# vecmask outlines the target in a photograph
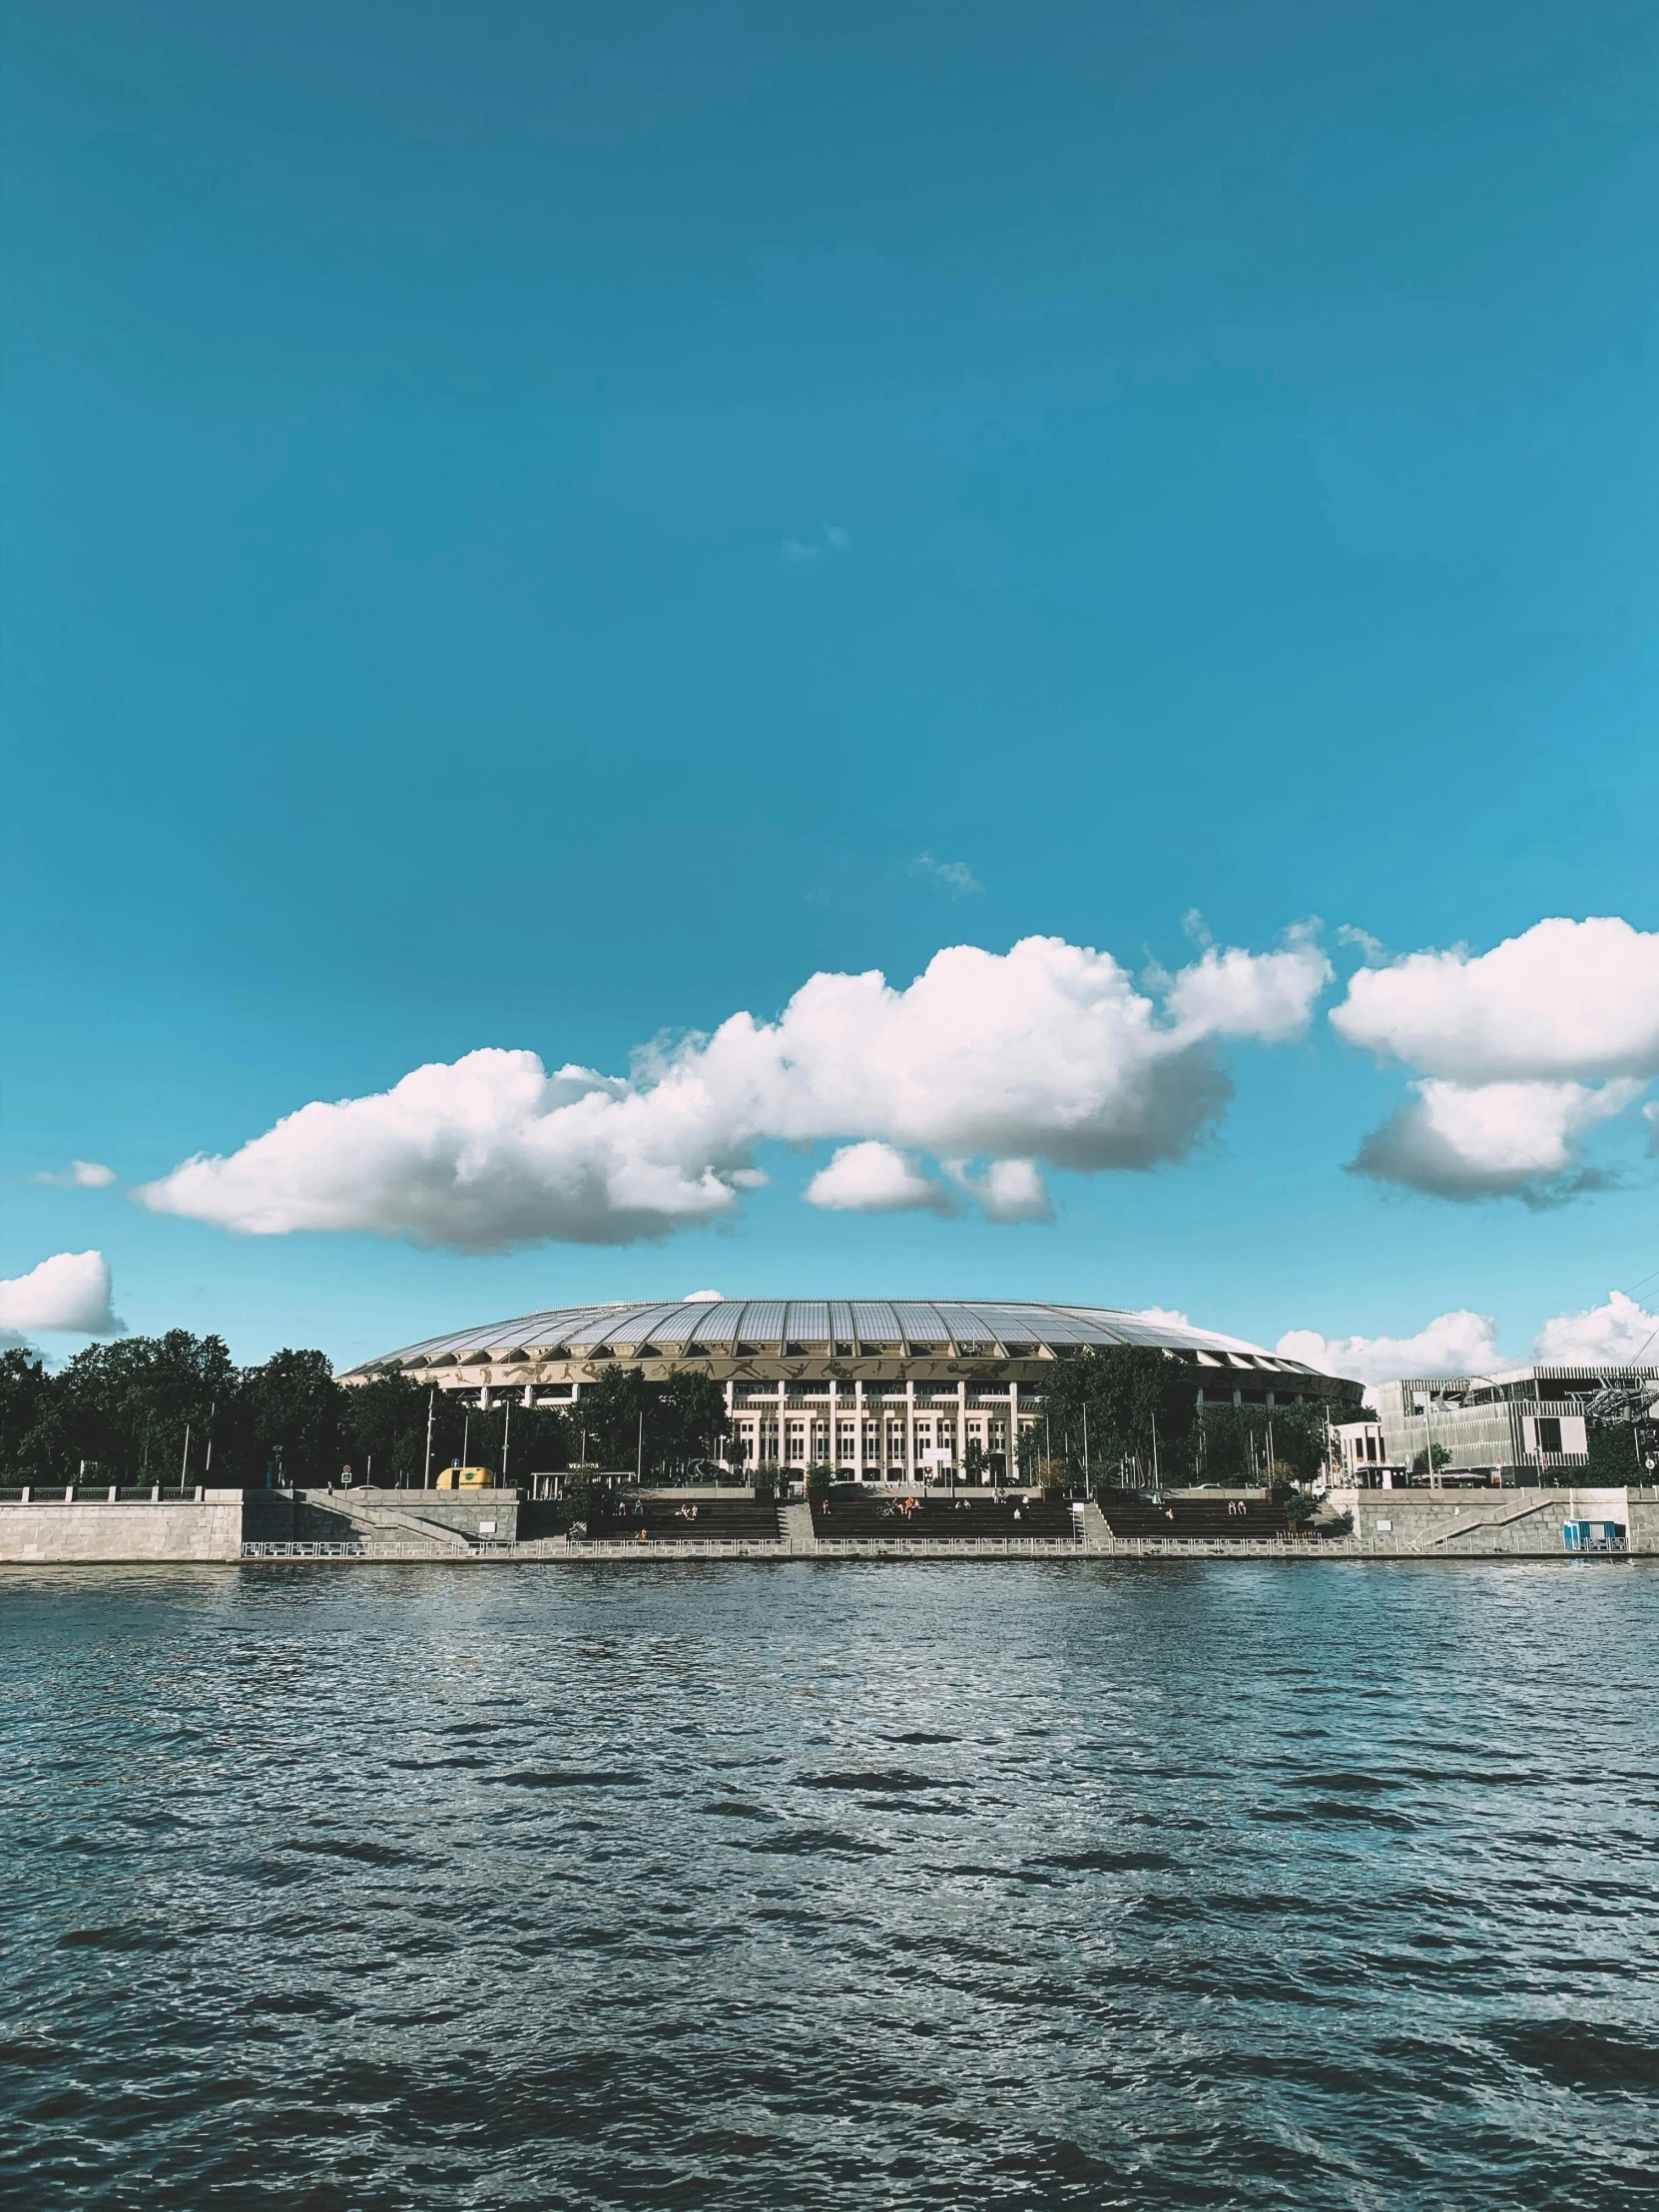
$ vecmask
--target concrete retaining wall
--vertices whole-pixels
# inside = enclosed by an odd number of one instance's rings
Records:
[[[240,1558],[243,1538],[243,1492],[209,1490],[201,1502],[108,1502],[103,1499],[41,1504],[0,1503],[0,1564],[58,1564],[234,1560]]]
[[[360,1485],[349,1490],[308,1489],[294,1492],[291,1539],[301,1541],[364,1541],[372,1548],[378,1540],[402,1546],[416,1541],[451,1542],[458,1551],[482,1544],[512,1543],[518,1534],[519,1500],[515,1489],[461,1491],[371,1489]]]
[[[386,1508],[380,1525],[365,1492],[351,1493],[352,1515],[286,1492],[207,1491],[200,1502],[109,1502],[100,1498],[61,1503],[0,1503],[0,1565],[25,1565],[237,1560],[248,1541],[365,1541],[367,1553],[408,1549],[413,1534],[399,1519],[406,1513],[442,1521],[459,1550],[476,1557],[474,1546],[511,1557],[517,1502],[506,1495],[381,1492]],[[1610,1520],[1626,1527],[1629,1552],[1659,1557],[1659,1491],[1599,1487],[1544,1490],[1335,1492],[1331,1504],[1354,1515],[1354,1538],[1330,1546],[1325,1555],[1441,1558],[1511,1556],[1567,1558],[1561,1529],[1567,1519]],[[776,1556],[814,1549],[807,1506],[786,1507],[786,1545],[763,1547]],[[1086,1517],[1087,1551],[1096,1555],[1131,1548],[1099,1539],[1097,1506]],[[541,1556],[598,1558],[601,1550],[549,1541],[534,1548]],[[1323,1547],[1311,1544],[1278,1549],[1280,1557],[1318,1557]],[[961,1556],[1003,1555],[1002,1545],[963,1544]],[[1175,1546],[1135,1544],[1140,1555],[1175,1557]],[[684,1559],[691,1547],[665,1544],[649,1550]],[[617,1555],[638,1558],[644,1548],[628,1544]],[[478,1525],[492,1518],[498,1523],[493,1540]],[[1057,1540],[1051,1548],[1077,1555],[1074,1547]],[[1262,1545],[1251,1550],[1273,1557],[1277,1547]]]
[[[1333,1491],[1330,1502],[1337,1511],[1352,1513],[1358,1549],[1364,1554],[1441,1556],[1566,1556],[1562,1526],[1569,1519],[1609,1520],[1625,1527],[1630,1553],[1659,1554],[1659,1492],[1608,1487],[1548,1489]]]

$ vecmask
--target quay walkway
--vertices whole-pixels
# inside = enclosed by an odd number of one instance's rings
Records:
[[[1271,1525],[1266,1510],[1248,1515],[1113,1497],[1031,1523],[977,1508],[910,1517],[845,1511],[840,1500],[823,1517],[794,1501],[776,1513],[708,1511],[696,1526],[673,1509],[635,1524],[600,1525],[588,1536],[524,1534],[517,1496],[427,1497],[414,1512],[405,1496],[333,1498],[225,1489],[178,1498],[89,1495],[63,1484],[42,1497],[19,1487],[16,1497],[0,1496],[0,1567],[211,1561],[352,1563],[416,1561],[592,1563],[805,1560],[1263,1560],[1438,1561],[1551,1558],[1576,1565],[1659,1558],[1659,1494],[1652,1487],[1466,1491],[1348,1491],[1334,1494],[1324,1534]]]
[[[395,1541],[337,1542],[247,1542],[241,1547],[244,1560],[329,1560],[366,1563],[442,1559],[461,1563],[542,1560],[571,1564],[721,1559],[774,1560],[919,1559],[1104,1558],[1109,1557],[1278,1559],[1356,1556],[1361,1548],[1353,1536],[1324,1539],[1242,1539],[991,1537],[969,1539],[848,1537],[830,1540],[792,1539],[692,1538],[672,1540],[572,1540],[563,1536],[488,1544],[462,1550],[444,1544]]]

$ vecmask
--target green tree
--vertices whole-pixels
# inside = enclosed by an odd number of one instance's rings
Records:
[[[1589,1422],[1587,1429],[1588,1463],[1582,1475],[1574,1473],[1571,1478],[1592,1485],[1619,1486],[1644,1483],[1649,1480],[1643,1461],[1641,1432],[1635,1424],[1621,1420],[1604,1421]]]
[[[1329,1460],[1331,1420],[1374,1416],[1345,1404],[1299,1401],[1274,1407],[1206,1405],[1195,1427],[1190,1457],[1194,1479],[1215,1484],[1312,1483]]]
[[[526,1479],[533,1472],[557,1472],[567,1467],[574,1455],[571,1416],[560,1408],[525,1406],[517,1398],[499,1399],[488,1410],[473,1408],[468,1421],[467,1457],[470,1464],[485,1466],[511,1481]]]
[[[244,1370],[239,1390],[237,1453],[244,1480],[261,1481],[268,1467],[279,1467],[282,1480],[289,1484],[318,1483],[336,1476],[341,1466],[345,1391],[333,1380],[331,1365],[321,1351],[284,1349],[261,1366]]]
[[[576,1521],[590,1522],[611,1491],[599,1471],[583,1466],[574,1468],[566,1474],[562,1484],[562,1515],[566,1527]]]
[[[718,1454],[730,1430],[723,1389],[709,1378],[679,1373],[662,1382],[649,1379],[639,1370],[612,1363],[584,1390],[572,1417],[574,1425],[587,1433],[589,1458],[613,1469],[632,1470],[639,1460],[646,1475],[682,1480],[693,1463]]]
[[[1114,1346],[1105,1348],[1086,1347],[1056,1369],[1043,1393],[1047,1435],[1074,1480],[1087,1469],[1096,1483],[1152,1479],[1155,1461],[1161,1480],[1183,1479],[1190,1465],[1198,1383],[1194,1370],[1151,1347]]]
[[[1451,1463],[1452,1454],[1449,1448],[1436,1441],[1430,1447],[1415,1454],[1411,1463],[1411,1472],[1424,1475],[1430,1471],[1430,1453],[1433,1472],[1438,1472]]]
[[[214,1473],[221,1472],[222,1443],[235,1430],[239,1381],[224,1340],[176,1329],[159,1338],[133,1337],[87,1348],[50,1382],[29,1449],[37,1474],[56,1479],[72,1478],[83,1461],[97,1462],[102,1479],[124,1482],[178,1483],[183,1466],[187,1426],[191,1436],[190,1478],[202,1480],[210,1434],[215,1443]]]
[[[50,1400],[51,1382],[39,1357],[30,1349],[18,1347],[0,1352],[0,1479],[13,1479],[32,1470],[34,1441]]]
[[[420,1485],[425,1467],[429,1388],[423,1388],[404,1376],[388,1373],[343,1392],[341,1412],[341,1449],[359,1481],[371,1477],[377,1486]]]

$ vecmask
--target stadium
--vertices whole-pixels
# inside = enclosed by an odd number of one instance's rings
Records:
[[[428,1340],[362,1363],[339,1379],[350,1385],[395,1373],[486,1406],[503,1401],[576,1409],[584,1386],[619,1362],[657,1380],[690,1372],[720,1382],[745,1463],[829,1464],[846,1479],[906,1483],[962,1468],[971,1446],[993,1479],[1005,1473],[1020,1433],[1039,1419],[1046,1376],[1086,1347],[1149,1347],[1190,1369],[1196,1404],[1272,1406],[1308,1400],[1359,1407],[1363,1387],[1237,1340],[1143,1314],[1079,1306],[1010,1302],[734,1301],[711,1299],[559,1308]]]

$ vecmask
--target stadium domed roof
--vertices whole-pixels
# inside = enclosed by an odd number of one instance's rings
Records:
[[[393,1369],[412,1371],[526,1358],[583,1362],[614,1357],[733,1360],[773,1354],[835,1357],[981,1357],[1019,1360],[1066,1354],[1086,1346],[1135,1345],[1206,1357],[1217,1365],[1307,1377],[1316,1371],[1247,1343],[1155,1315],[1081,1306],[998,1301],[728,1300],[707,1297],[669,1302],[595,1305],[553,1309],[435,1337],[361,1363],[352,1378]]]

